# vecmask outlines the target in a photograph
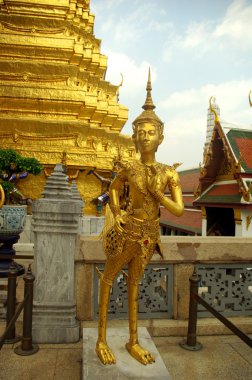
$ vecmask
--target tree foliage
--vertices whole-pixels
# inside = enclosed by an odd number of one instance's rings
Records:
[[[12,149],[0,149],[0,183],[5,193],[5,203],[18,203],[25,198],[23,196],[16,187],[16,183],[21,179],[26,178],[30,174],[36,175],[40,174],[42,170],[42,166],[38,160],[34,158],[29,157],[25,157],[20,154]]]

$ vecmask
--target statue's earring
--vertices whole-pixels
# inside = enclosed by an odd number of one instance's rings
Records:
[[[159,145],[163,142],[164,136],[163,134],[162,134],[159,139]]]

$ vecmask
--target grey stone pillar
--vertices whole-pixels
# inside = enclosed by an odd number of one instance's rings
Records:
[[[74,260],[76,245],[76,240],[79,229],[79,222],[83,204],[81,200],[77,199],[73,199],[70,187],[62,165],[57,163],[54,171],[47,181],[44,192],[44,197],[34,202],[33,207],[32,228],[34,235],[34,272],[36,277],[34,291],[33,328],[33,341],[40,343],[67,343],[79,341],[80,333],[79,323],[76,319],[76,308],[74,282]]]

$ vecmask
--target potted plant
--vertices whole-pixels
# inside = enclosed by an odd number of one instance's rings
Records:
[[[23,195],[16,186],[18,181],[24,179],[30,174],[36,175],[40,174],[42,170],[42,166],[36,158],[24,157],[14,150],[12,149],[0,149],[0,228],[0,253],[6,256],[10,255],[13,257],[15,251],[12,247],[13,244],[17,242],[25,224],[26,213],[28,201]],[[4,259],[4,263],[1,259],[0,268],[0,276],[1,274],[1,266],[4,266],[5,270],[8,263]]]

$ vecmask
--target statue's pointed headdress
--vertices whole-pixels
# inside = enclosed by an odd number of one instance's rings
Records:
[[[151,78],[150,67],[149,70],[147,85],[146,89],[147,93],[145,102],[143,106],[141,107],[145,110],[133,121],[133,130],[135,133],[135,129],[139,124],[146,123],[152,123],[155,125],[159,126],[161,134],[163,133],[163,123],[159,118],[154,111],[155,107],[156,108],[153,102],[151,94],[152,87],[151,86]]]

